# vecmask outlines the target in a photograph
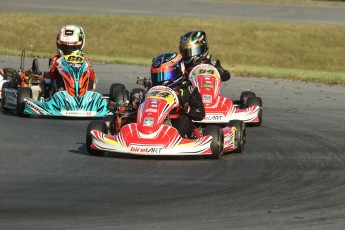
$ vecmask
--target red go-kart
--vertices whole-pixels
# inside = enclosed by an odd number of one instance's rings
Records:
[[[221,80],[219,72],[214,66],[207,64],[201,64],[193,68],[189,75],[189,79],[194,87],[195,85],[201,94],[205,109],[206,117],[201,121],[195,121],[195,124],[201,126],[212,124],[216,124],[223,127],[224,137],[224,151],[230,151],[241,152],[245,141],[245,126],[260,126],[262,121],[262,101],[260,97],[256,97],[255,93],[248,91],[242,92],[239,101],[233,101],[230,99],[220,95]],[[236,137],[236,141],[233,141],[234,126],[236,131],[240,130],[240,132],[235,132]]]
[[[177,129],[171,126],[171,120],[175,117],[170,113],[180,107],[177,95],[171,88],[164,86],[154,86],[146,93],[146,97],[143,103],[141,103],[137,109],[131,109],[131,106],[120,106],[118,102],[115,107],[112,118],[105,117],[103,121],[91,121],[87,129],[86,138],[87,151],[92,155],[103,155],[104,152],[113,152],[139,155],[160,156],[202,155],[206,158],[218,159],[223,154],[224,142],[223,130],[218,125],[210,125],[206,126],[201,130],[195,128],[195,138],[187,139],[180,136]],[[119,94],[126,95],[126,90],[122,87],[117,86],[116,90],[113,94],[118,96]],[[123,120],[130,120],[135,117],[136,121],[127,123]]]

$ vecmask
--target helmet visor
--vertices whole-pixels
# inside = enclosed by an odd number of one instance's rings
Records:
[[[63,44],[59,44],[57,45],[58,49],[62,51],[64,55],[72,54],[72,52],[79,50],[82,48],[82,45],[69,45]]]
[[[187,47],[186,47],[180,50],[180,54],[181,53],[183,57],[190,57],[197,56],[201,54],[202,54],[201,46],[189,46]]]
[[[172,81],[179,76],[174,70],[166,72],[151,73],[151,77],[152,85],[154,86],[158,85],[162,85],[164,82],[169,81],[169,82]]]

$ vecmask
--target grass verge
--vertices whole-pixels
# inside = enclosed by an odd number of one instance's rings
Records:
[[[261,3],[265,3],[284,4],[303,5],[309,6],[332,7],[345,7],[345,1],[343,0],[211,0],[209,1],[228,2],[239,2],[244,3],[242,2]]]
[[[210,53],[221,60],[223,66],[236,74],[304,80],[345,85],[345,48],[342,44],[345,36],[345,26],[333,25],[313,25],[243,21],[203,20],[180,18],[170,18],[135,16],[71,15],[60,16],[41,14],[1,14],[0,29],[3,33],[0,37],[0,54],[11,55],[20,55],[23,48],[27,55],[43,57],[49,57],[56,53],[55,44],[56,34],[62,25],[69,24],[77,24],[83,26],[86,34],[86,45],[84,51],[91,61],[125,64],[135,64],[148,66],[153,57],[163,52],[178,51],[179,38],[185,32],[194,29],[202,29],[207,32],[210,46]]]

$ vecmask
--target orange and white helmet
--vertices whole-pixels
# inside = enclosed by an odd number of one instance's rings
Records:
[[[163,85],[171,87],[177,85],[183,81],[184,79],[185,67],[184,63],[182,59],[182,55],[176,52],[171,52],[169,53],[164,53],[157,56],[152,60],[151,71],[151,78],[152,86]]]
[[[57,35],[56,46],[57,44],[57,50],[60,56],[72,54],[77,54],[81,55],[85,44],[85,35],[82,27],[74,25],[66,25],[61,28]]]

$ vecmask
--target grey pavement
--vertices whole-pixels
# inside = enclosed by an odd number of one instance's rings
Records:
[[[345,7],[316,7],[300,5],[247,3],[204,0],[176,0],[172,1],[168,0],[105,0],[61,0],[57,1],[49,0],[19,0],[3,1],[0,2],[0,12],[21,12],[59,14],[92,14],[115,15],[144,15],[170,17],[186,17],[204,19],[248,20],[263,21],[271,21],[297,23],[339,24],[340,25],[345,25]]]

